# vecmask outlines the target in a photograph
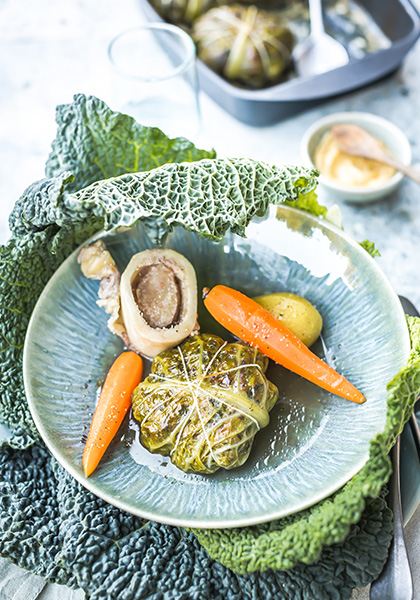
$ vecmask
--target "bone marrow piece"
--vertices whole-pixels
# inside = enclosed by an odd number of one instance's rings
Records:
[[[160,263],[144,267],[138,272],[133,281],[132,286],[133,295],[141,313],[146,322],[152,327],[157,328],[166,328],[175,325],[179,322],[179,318],[182,298],[179,280],[171,268],[160,261]]]
[[[141,252],[133,256],[121,277],[120,289],[122,316],[131,346],[137,351],[147,356],[153,357],[161,352],[178,344],[196,328],[197,314],[197,285],[195,272],[189,261],[179,253],[166,249],[156,249]]]

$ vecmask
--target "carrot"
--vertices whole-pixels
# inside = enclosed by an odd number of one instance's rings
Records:
[[[266,310],[254,301],[238,291],[222,285],[217,285],[208,292],[204,290],[204,303],[209,312],[220,324],[237,337],[257,348],[264,354],[279,364],[326,390],[357,403],[365,403],[365,397],[350,383],[346,379],[313,353],[290,331]]]
[[[123,352],[115,361],[107,374],[91,424],[83,456],[83,468],[87,477],[94,471],[121,424],[131,404],[131,394],[141,380],[143,368],[143,362],[140,356],[133,352]]]

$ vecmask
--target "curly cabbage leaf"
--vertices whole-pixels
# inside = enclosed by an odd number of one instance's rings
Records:
[[[10,230],[16,235],[33,232],[54,224],[62,228],[74,226],[78,223],[95,222],[96,227],[109,230],[122,226],[130,226],[140,219],[144,221],[152,240],[157,244],[162,243],[173,227],[178,225],[215,240],[220,240],[229,228],[234,232],[243,236],[247,225],[254,216],[263,216],[270,204],[280,204],[288,200],[300,201],[316,184],[317,170],[289,166],[277,167],[246,159],[204,159],[193,163],[168,164],[148,172],[131,173],[95,183],[73,194],[63,193],[63,185],[72,179],[68,171],[55,179],[43,180],[30,186],[16,204],[9,218]]]
[[[154,239],[162,241],[173,226],[180,223],[199,233],[219,239],[231,224],[240,235],[252,216],[264,213],[270,201],[276,204],[292,199],[297,207],[305,205],[305,196],[315,185],[316,172],[303,169],[277,168],[247,160],[221,161],[206,159],[199,163],[169,165],[138,175],[125,175],[92,185],[76,194],[65,191],[72,182],[72,174],[55,172],[71,163],[57,161],[50,167],[55,176],[31,186],[19,200],[11,216],[12,239],[0,251],[0,346],[1,358],[0,385],[0,417],[14,431],[14,438],[0,449],[0,554],[50,580],[81,587],[93,598],[119,600],[139,599],[147,595],[166,598],[288,598],[318,599],[350,596],[350,588],[366,583],[379,573],[385,560],[391,534],[389,515],[377,497],[390,474],[389,450],[408,417],[420,388],[420,319],[409,319],[413,348],[408,364],[388,385],[388,412],[385,430],[372,441],[370,458],[363,469],[339,492],[311,509],[268,525],[237,530],[187,533],[179,529],[143,522],[108,505],[86,492],[53,461],[40,442],[26,403],[21,372],[22,350],[29,319],[36,301],[52,273],[71,252],[102,227],[110,228],[144,219]],[[80,155],[68,142],[69,157],[93,165],[105,146],[121,143],[103,129],[104,137],[95,137],[98,145],[87,158],[81,142]],[[211,559],[196,538],[219,560],[240,573],[268,569],[260,574],[238,575]]]
[[[33,421],[27,403],[23,384],[22,363],[23,346],[30,317],[36,302],[49,279],[66,257],[96,231],[98,227],[94,223],[88,222],[84,224],[77,224],[72,228],[59,229],[53,224],[48,225],[43,231],[38,231],[19,237],[12,238],[7,245],[0,247],[0,354],[1,358],[0,381],[0,419],[16,434],[12,444],[26,445],[40,438]]]
[[[65,171],[70,171],[74,176],[74,181],[68,185],[67,191],[75,191],[87,186],[96,181],[134,172],[147,171],[167,163],[191,162],[205,158],[215,158],[215,150],[207,151],[196,148],[193,143],[184,138],[169,139],[159,128],[141,126],[133,117],[112,111],[103,101],[93,96],[77,94],[71,104],[61,105],[56,108],[57,135],[52,144],[52,150],[46,163],[45,174],[47,178],[55,178]]]
[[[269,423],[269,413],[278,398],[278,389],[264,376],[268,366],[268,358],[255,349],[241,343],[227,343],[214,334],[201,334],[187,338],[180,346],[166,350],[155,357],[152,364],[151,374],[134,389],[132,400],[134,416],[141,424],[141,442],[148,450],[170,457],[171,461],[182,470],[210,474],[221,468],[230,469],[240,466],[246,461],[250,453],[255,434]]]
[[[313,189],[304,194],[301,194],[297,202],[287,202],[285,204],[293,207],[298,208],[316,216],[325,217],[328,212],[327,208],[319,204],[317,199],[318,197],[314,187]]]
[[[84,590],[90,600],[142,600],[147,597],[165,600],[195,600],[200,598],[212,600],[327,600],[333,598],[348,599],[353,588],[363,586],[376,577],[382,568],[392,536],[392,514],[381,496],[369,503],[359,522],[351,527],[346,540],[342,543],[325,548],[318,562],[312,565],[298,563],[295,568],[287,571],[268,570],[259,574],[239,575],[211,559],[192,533],[179,528],[148,522],[123,512],[99,499],[78,484],[51,456],[45,448],[35,445],[20,452],[7,446],[0,447],[0,492],[2,499],[2,517],[0,521],[0,553],[11,561],[53,582]]]
[[[361,246],[374,258],[382,255],[380,253],[378,250],[375,246],[374,242],[367,240],[363,240],[365,241],[360,242],[360,246]]]

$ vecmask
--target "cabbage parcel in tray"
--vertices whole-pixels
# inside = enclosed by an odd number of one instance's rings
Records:
[[[306,300],[292,293],[276,293],[251,299],[237,291],[222,285],[203,290],[204,304],[212,316],[239,340],[230,343],[211,333],[201,333],[197,320],[197,283],[194,268],[184,256],[170,249],[146,250],[134,255],[121,276],[111,255],[102,241],[97,241],[79,251],[78,259],[84,276],[100,281],[97,304],[109,312],[108,328],[122,338],[128,350],[119,356],[108,372],[92,422],[83,457],[84,472],[88,477],[95,469],[131,406],[135,418],[141,423],[141,442],[149,451],[170,457],[173,464],[187,472],[210,474],[221,468],[230,469],[240,466],[248,459],[256,432],[268,425],[270,411],[278,399],[278,389],[265,375],[270,359],[337,395],[361,404],[365,399],[357,389],[307,348],[319,337],[322,326],[321,314]],[[153,359],[150,375],[142,381],[143,363],[140,355]]]

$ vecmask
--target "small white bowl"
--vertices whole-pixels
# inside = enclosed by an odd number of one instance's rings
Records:
[[[361,112],[342,112],[332,114],[317,121],[305,132],[301,144],[301,153],[305,162],[314,166],[313,158],[315,151],[323,136],[333,125],[347,123],[355,124],[360,126],[386,145],[392,155],[403,163],[409,165],[412,157],[411,149],[408,139],[400,129],[389,121],[373,114]],[[333,193],[337,197],[343,200],[356,203],[366,203],[387,196],[396,189],[403,179],[403,174],[398,172],[389,179],[375,186],[352,186],[342,185],[320,174],[320,184]]]

